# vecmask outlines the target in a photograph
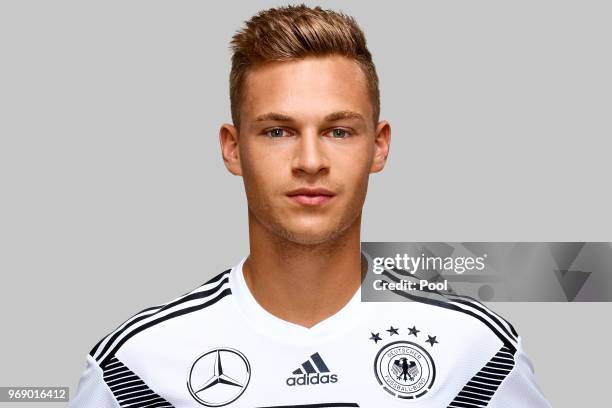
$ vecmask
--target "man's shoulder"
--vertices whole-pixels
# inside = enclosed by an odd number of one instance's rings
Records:
[[[186,319],[204,312],[212,311],[224,302],[221,301],[232,294],[229,282],[230,269],[226,269],[194,289],[170,301],[143,309],[133,315],[122,323],[115,329],[106,335],[90,350],[89,354],[101,367],[109,363],[126,344],[137,336],[143,336],[166,326],[179,318]]]
[[[461,334],[467,336],[471,334],[477,336],[484,333],[496,338],[506,347],[513,352],[516,351],[520,337],[513,325],[505,318],[494,311],[492,307],[485,304],[479,300],[472,297],[451,292],[426,291],[422,290],[393,291],[397,298],[393,298],[397,302],[406,302],[410,304],[417,304],[422,310],[422,314],[431,321],[435,321],[442,325],[451,326],[461,330]]]

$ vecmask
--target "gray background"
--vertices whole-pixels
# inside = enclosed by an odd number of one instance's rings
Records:
[[[88,351],[98,339],[136,311],[181,295],[240,259],[248,250],[245,200],[241,179],[227,173],[220,158],[217,135],[220,123],[230,120],[227,81],[229,66],[228,40],[244,19],[275,2],[188,1],[19,1],[0,1],[0,229],[1,313],[0,385],[69,385],[74,391]],[[610,147],[611,111],[610,5],[603,1],[479,1],[391,2],[319,2],[355,16],[365,30],[381,79],[382,117],[391,121],[393,132],[390,161],[385,171],[372,177],[364,214],[362,241],[611,241]],[[490,305],[515,324],[533,361],[541,387],[555,407],[601,406],[607,395],[612,335],[606,328],[612,304],[506,303]]]

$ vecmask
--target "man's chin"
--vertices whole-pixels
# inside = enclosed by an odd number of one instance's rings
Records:
[[[282,233],[283,238],[295,244],[306,246],[315,246],[332,242],[341,236],[344,231],[349,227],[338,225],[333,228],[324,228],[320,229],[306,228],[297,228],[285,229]]]
[[[358,213],[355,217],[301,217],[291,214],[287,214],[283,217],[265,218],[258,218],[255,212],[250,212],[250,220],[255,226],[255,222],[270,234],[280,241],[285,241],[286,244],[291,245],[291,244],[311,247],[329,244],[332,248],[335,241],[339,240],[351,230],[351,226],[355,226],[359,227],[360,218]]]
[[[335,237],[331,237],[327,235],[322,236],[318,235],[314,236],[313,235],[295,234],[291,234],[286,238],[290,241],[295,244],[305,246],[316,246],[327,243],[334,240],[332,239]]]

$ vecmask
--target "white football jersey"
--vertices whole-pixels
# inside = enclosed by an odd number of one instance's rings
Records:
[[[520,338],[509,323],[478,302],[461,296],[450,295],[440,298],[419,296],[419,292],[411,292],[410,301],[386,302],[361,302],[360,289],[340,311],[309,329],[277,318],[259,305],[246,285],[242,268],[246,256],[238,265],[219,274],[193,291],[170,302],[143,310],[126,321],[100,341],[87,356],[87,364],[70,407],[228,407],[243,408],[319,407],[410,407],[429,408],[452,407],[535,408],[550,407],[536,384],[532,365],[522,348]]]

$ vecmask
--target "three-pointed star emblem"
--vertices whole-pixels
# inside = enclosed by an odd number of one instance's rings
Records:
[[[239,387],[243,387],[242,383],[223,373],[223,368],[221,359],[220,350],[216,349],[215,353],[214,370],[212,376],[206,382],[203,387],[195,391],[196,394],[213,386],[219,384],[225,384]]]
[[[251,376],[251,370],[249,361],[240,351],[225,347],[220,347],[208,351],[196,359],[192,365],[187,378],[187,386],[190,394],[196,401],[205,406],[212,407],[218,407],[230,404],[241,396],[247,387]]]

